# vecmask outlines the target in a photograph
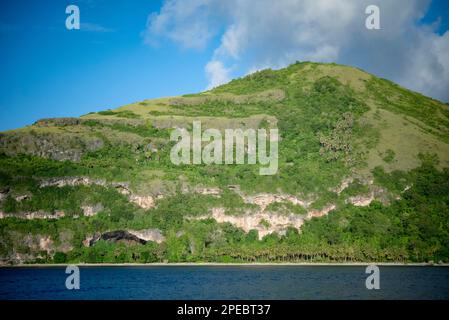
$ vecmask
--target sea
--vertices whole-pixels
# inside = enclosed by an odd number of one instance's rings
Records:
[[[375,300],[406,299],[445,300],[449,299],[449,267],[441,266],[379,266],[377,282],[378,290],[366,282],[373,284],[372,273],[367,273],[366,266],[284,266],[263,265],[199,266],[79,266],[79,288],[74,287],[73,273],[66,273],[66,266],[44,267],[0,267],[0,300],[151,300],[216,300],[241,300],[313,300],[317,299],[336,300],[355,300],[366,299]]]

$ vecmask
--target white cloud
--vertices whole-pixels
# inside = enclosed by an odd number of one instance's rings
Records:
[[[448,101],[449,99],[449,30],[444,35],[440,36],[426,33],[419,35],[423,38],[418,41],[413,58],[408,59],[408,68],[404,71],[403,80],[403,84],[408,87],[413,88],[418,91],[432,93],[436,97]]]
[[[343,0],[339,1],[319,0],[284,0],[280,1],[260,0],[256,1],[248,0],[170,0],[165,2],[160,12],[150,15],[146,32],[146,41],[151,43],[161,38],[166,38],[184,47],[202,49],[221,31],[220,42],[205,69],[211,87],[228,80],[232,75],[231,70],[242,74],[265,67],[281,68],[297,60],[306,60],[343,63],[360,67],[377,75],[388,78],[412,89],[443,100],[449,100],[449,34],[439,35],[434,32],[434,26],[419,25],[419,19],[423,17],[431,0]],[[366,30],[365,25],[365,8],[372,4],[380,6],[381,30]]]
[[[147,25],[147,29],[144,35],[145,42],[153,45],[157,43],[158,37],[162,36],[187,48],[195,48],[202,49],[215,33],[212,28],[213,22],[213,12],[208,0],[194,0],[182,1],[170,0],[165,2],[159,13],[152,13],[148,18]]]
[[[229,75],[230,71],[229,69],[225,68],[222,62],[215,60],[213,60],[208,62],[205,68],[206,74],[209,81],[209,84],[207,89],[211,89],[215,87],[228,82],[231,80]]]

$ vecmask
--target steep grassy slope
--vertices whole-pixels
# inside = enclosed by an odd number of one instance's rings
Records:
[[[296,63],[284,69],[261,71],[206,92],[137,102],[117,109],[88,114],[78,118],[43,119],[28,127],[0,133],[0,256],[4,263],[37,262],[53,262],[254,261],[408,261],[449,260],[449,172],[449,106],[405,89],[354,68],[332,64]],[[172,128],[181,127],[191,130],[193,120],[201,120],[203,128],[278,128],[281,138],[279,148],[279,170],[275,176],[260,176],[257,165],[173,165],[168,157],[173,143],[169,139]],[[139,235],[139,241],[128,234]]]

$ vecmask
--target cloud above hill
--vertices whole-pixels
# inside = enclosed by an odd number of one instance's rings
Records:
[[[435,31],[436,25],[424,25],[419,21],[427,12],[431,0],[345,0],[339,1],[317,0],[284,0],[280,1],[260,0],[256,1],[246,0],[167,0],[159,12],[150,14],[145,33],[145,42],[153,44],[164,39],[175,43],[184,48],[198,50],[202,50],[218,42],[205,68],[210,87],[224,83],[237,74],[242,74],[265,68],[278,68],[283,67],[297,60],[303,61],[334,62],[357,66],[377,75],[388,78],[412,89],[442,100],[449,101],[449,32],[439,36]],[[372,3],[380,8],[381,30],[368,30],[365,26],[365,8]]]

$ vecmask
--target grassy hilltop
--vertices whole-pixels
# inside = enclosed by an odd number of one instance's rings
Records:
[[[449,106],[352,67],[304,62],[279,70],[263,70],[202,93],[143,101],[75,118],[43,119],[28,127],[0,133],[0,263],[103,262],[304,262],[390,261],[397,262],[449,261]],[[259,165],[173,165],[170,160],[170,131],[175,127],[191,129],[193,120],[201,120],[203,128],[279,128],[279,171],[273,176],[259,176]]]

